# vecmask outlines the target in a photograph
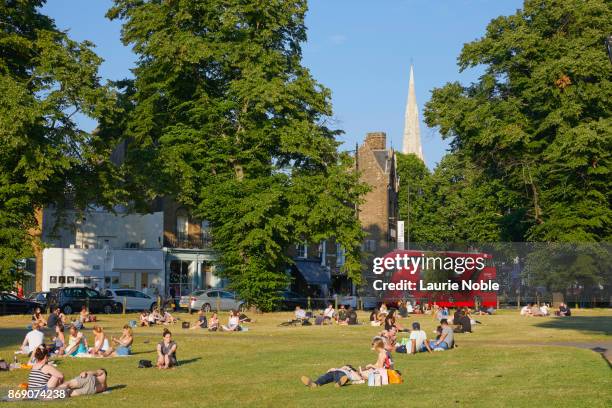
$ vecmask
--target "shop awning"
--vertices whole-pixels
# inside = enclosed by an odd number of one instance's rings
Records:
[[[295,260],[295,264],[298,270],[304,278],[308,284],[315,285],[328,285],[331,283],[330,278],[330,273],[317,261]]]

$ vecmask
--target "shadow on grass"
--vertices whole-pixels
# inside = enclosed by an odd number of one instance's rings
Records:
[[[106,391],[113,391],[123,389],[127,387],[127,385],[125,384],[118,384],[116,385],[115,385],[107,387]]]
[[[198,357],[194,358],[186,360],[180,360],[178,361],[178,365],[181,366],[188,364],[193,363],[197,361],[202,359],[201,357]]]
[[[559,329],[585,331],[599,334],[612,335],[612,316],[572,316],[570,317],[561,317],[536,324],[537,327]]]

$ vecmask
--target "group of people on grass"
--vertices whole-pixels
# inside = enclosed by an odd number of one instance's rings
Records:
[[[143,310],[140,314],[139,318],[139,322],[140,326],[145,327],[156,326],[154,325],[160,324],[167,325],[176,323],[178,320],[173,316],[165,309],[159,309],[158,307],[154,307],[152,311]]]
[[[236,310],[230,310],[228,318],[228,323],[225,325],[221,325],[218,316],[217,312],[212,312],[210,319],[207,318],[205,310],[201,309],[198,313],[198,319],[190,329],[204,329],[210,331],[225,331],[234,332],[247,330],[241,323],[248,323],[253,321],[248,316]]]
[[[545,317],[551,315],[551,309],[549,303],[544,303],[540,306],[535,303],[529,303],[521,308],[520,313],[521,316],[540,317]],[[566,304],[562,302],[559,306],[558,310],[554,311],[554,315],[563,317],[566,316],[571,316],[571,310]]]
[[[331,324],[346,325],[355,325],[359,324],[356,310],[349,305],[340,305],[337,312],[332,303],[329,303],[325,309],[319,312],[315,318],[314,323],[316,325],[327,325]],[[311,324],[309,319],[313,317],[310,312],[306,312],[302,307],[296,305],[295,312],[295,319],[291,322],[306,325]]]
[[[64,381],[64,376],[54,365],[49,362],[49,351],[45,345],[41,344],[33,350],[33,364],[28,376],[28,390],[36,390],[45,391],[54,389],[66,391],[66,396],[74,397],[82,395],[92,395],[97,393],[104,392],[107,388],[107,371],[103,368],[93,371],[83,371],[76,377],[68,381]]]
[[[359,365],[357,369],[350,365],[346,365],[335,368],[331,368],[326,372],[314,380],[306,376],[301,376],[301,381],[305,386],[313,388],[319,387],[327,384],[334,383],[337,388],[349,384],[362,384],[368,381],[371,375],[378,372],[386,372],[386,370],[394,370],[394,364],[391,353],[387,350],[385,340],[379,337],[375,337],[372,342],[371,348],[377,355],[376,361],[372,364],[367,364],[364,369]]]
[[[83,325],[78,325],[73,323],[68,326],[68,334],[65,333],[65,317],[58,308],[52,312],[46,320],[38,318],[31,324],[31,329],[25,336],[19,352],[32,357],[31,362],[34,363],[33,352],[43,345],[49,354],[60,357],[69,356],[107,357],[124,356],[131,354],[131,346],[133,342],[133,333],[129,325],[125,325],[121,336],[108,338],[102,326],[94,325],[92,330],[93,336],[93,343],[89,343],[87,337],[82,333]],[[50,341],[45,343],[45,334],[49,335]]]

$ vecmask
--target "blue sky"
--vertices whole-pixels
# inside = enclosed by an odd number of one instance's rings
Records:
[[[460,73],[455,62],[463,44],[483,36],[488,21],[498,16],[513,14],[522,4],[522,0],[310,0],[306,22],[308,29],[308,41],[304,46],[304,63],[313,73],[316,79],[332,90],[332,100],[337,127],[347,132],[341,137],[344,149],[354,149],[355,143],[361,142],[368,131],[386,131],[389,145],[400,150],[410,62],[414,64],[417,99],[421,111],[432,89],[457,80],[466,83],[476,80],[480,71],[475,69]],[[43,11],[54,18],[59,29],[69,29],[70,35],[77,40],[89,40],[96,44],[96,51],[105,61],[99,71],[103,79],[117,79],[130,76],[135,59],[130,49],[120,43],[120,23],[107,21],[103,16],[113,2],[109,0],[49,0]],[[432,169],[446,152],[448,145],[435,130],[421,123],[421,135],[426,164]],[[80,124],[86,130],[92,130],[96,123],[86,118],[79,118]]]

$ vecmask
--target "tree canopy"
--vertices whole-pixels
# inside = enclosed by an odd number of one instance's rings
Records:
[[[35,218],[35,210],[53,203],[60,205],[68,200],[74,205],[85,205],[93,200],[105,204],[117,192],[114,182],[114,172],[108,161],[110,143],[77,127],[74,116],[81,114],[98,119],[114,108],[113,96],[99,83],[98,68],[101,60],[92,50],[92,44],[87,42],[77,43],[56,28],[52,20],[38,11],[45,1],[39,0],[13,0],[0,3],[0,285],[11,286],[16,279],[14,265],[16,260],[31,256],[33,249],[35,230],[39,228]]]
[[[229,277],[233,288],[246,300],[264,309],[270,308],[279,291],[288,284],[286,250],[290,244],[307,240],[314,242],[328,238],[336,239],[347,251],[346,272],[357,281],[360,277],[359,254],[362,232],[354,213],[354,206],[365,188],[359,184],[350,156],[338,152],[337,130],[331,127],[330,91],[316,81],[301,63],[301,43],[306,40],[304,17],[307,7],[305,0],[262,0],[245,2],[238,0],[184,1],[151,1],[117,0],[107,16],[123,21],[122,41],[131,45],[139,57],[133,83],[126,83],[126,105],[133,106],[117,130],[131,141],[126,166],[147,170],[153,193],[171,195],[190,208],[196,216],[211,222],[214,245],[221,255],[222,273]]]

